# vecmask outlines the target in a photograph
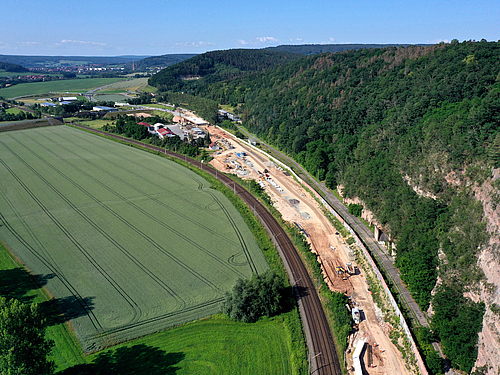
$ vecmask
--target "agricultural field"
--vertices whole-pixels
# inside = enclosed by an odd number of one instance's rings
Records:
[[[221,315],[216,315],[210,318],[193,322],[118,346],[90,357],[94,365],[86,368],[96,368],[98,373],[106,373],[106,367],[113,363],[119,375],[156,374],[198,375],[227,374],[245,374],[252,375],[291,374],[298,373],[296,364],[292,363],[293,355],[290,346],[291,336],[283,316],[270,319],[264,319],[254,324],[247,324],[232,321]],[[140,360],[146,358],[150,359],[149,363]]]
[[[72,93],[85,92],[89,90],[120,81],[120,78],[89,78],[87,79],[79,79],[26,83],[19,84],[6,88],[0,89],[0,96],[8,99],[12,98],[49,93]]]
[[[253,272],[261,272],[268,268],[263,254],[241,216],[222,193],[212,190],[203,178],[171,161],[65,126],[56,126],[0,133],[0,177],[2,184],[0,195],[0,238],[32,273],[46,281],[45,290],[57,298],[85,352],[93,352],[117,343],[217,313],[225,292],[231,289],[237,279],[250,277]]]
[[[1,69],[0,70],[0,77],[15,77],[31,75],[37,75],[37,73],[31,72],[32,71],[24,72],[9,72],[5,70]],[[44,76],[60,76],[60,74],[43,73]]]
[[[111,101],[120,103],[121,102],[127,102],[125,101],[131,97],[124,96],[119,93],[114,93],[116,94],[98,94],[94,96],[95,99],[99,101]]]
[[[146,85],[147,85],[148,80],[147,76],[143,78],[137,78],[129,80],[125,80],[114,83],[110,85],[105,88],[104,92],[123,92],[128,90],[132,91],[136,91],[140,89],[142,87]]]
[[[165,109],[169,109],[173,110],[175,108],[172,106],[168,106],[160,104],[146,104],[145,106],[149,107],[150,108],[156,108]]]

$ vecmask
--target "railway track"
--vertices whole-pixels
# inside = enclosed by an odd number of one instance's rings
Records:
[[[310,277],[301,259],[289,237],[268,210],[252,195],[245,189],[225,175],[210,166],[205,165],[191,158],[162,149],[156,146],[146,145],[139,141],[126,139],[127,142],[148,148],[185,161],[198,168],[202,169],[219,180],[232,190],[251,208],[269,233],[284,263],[297,299],[309,350],[309,374],[338,375],[342,374],[339,360],[327,320],[316,290]],[[121,140],[125,140],[123,137],[98,130],[79,125],[73,124],[73,126]]]

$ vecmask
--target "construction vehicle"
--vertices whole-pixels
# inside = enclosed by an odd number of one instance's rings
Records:
[[[338,275],[341,276],[342,276],[343,280],[347,280],[347,279],[349,275],[346,271],[342,266],[337,266],[336,269]]]

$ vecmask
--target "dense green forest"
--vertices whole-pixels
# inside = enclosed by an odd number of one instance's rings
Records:
[[[264,50],[236,49],[237,50],[218,51],[208,52],[194,57],[190,59],[174,65],[163,70],[149,79],[149,84],[162,90],[177,91],[186,91],[193,94],[207,89],[213,83],[236,78],[252,72],[261,71],[292,61],[301,57],[300,55],[284,52],[278,52]]]
[[[266,50],[287,52],[300,54],[307,55],[313,55],[323,53],[334,53],[365,48],[374,48],[397,47],[402,46],[397,44],[303,44],[301,45],[281,45],[273,47],[269,47],[265,48]]]
[[[9,63],[3,62],[0,61],[0,69],[2,69],[6,71],[7,72],[25,72],[29,71],[28,69],[20,65],[16,64]]]
[[[453,40],[450,44],[362,49],[331,54],[327,53],[301,58],[265,71],[207,85],[191,86],[191,92],[222,104],[229,104],[238,109],[247,128],[261,138],[292,156],[332,189],[340,187],[345,197],[360,197],[366,208],[373,212],[392,238],[397,250],[396,264],[417,303],[425,310],[432,304],[436,312],[432,321],[432,329],[454,367],[470,372],[477,355],[477,341],[485,306],[463,297],[464,292],[472,290],[485,278],[477,263],[477,256],[487,237],[481,204],[473,197],[472,182],[480,183],[491,175],[491,167],[500,167],[500,43]],[[472,315],[476,316],[475,323],[466,326],[460,323]],[[442,279],[439,291],[432,297],[438,276]],[[178,83],[170,87],[166,81],[162,89],[178,90]],[[452,328],[461,330],[460,334],[449,335]]]
[[[168,55],[154,56],[145,58],[134,63],[134,68],[137,70],[145,70],[152,67],[160,67],[158,66],[167,67],[173,65],[196,56],[196,54],[166,54]],[[132,69],[132,64],[131,62],[127,64],[128,68]]]

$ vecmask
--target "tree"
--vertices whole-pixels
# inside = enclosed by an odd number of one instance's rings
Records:
[[[45,329],[45,323],[38,304],[24,304],[17,300],[13,299],[7,301],[4,297],[0,297],[0,375],[45,375],[52,374],[54,370],[54,363],[48,360],[47,357],[52,347],[52,343],[44,337]]]
[[[360,217],[362,213],[363,209],[363,207],[361,204],[357,204],[351,203],[350,205],[349,203],[348,209],[349,213],[357,217]]]
[[[281,302],[282,298],[281,294],[284,287],[283,279],[273,271],[269,270],[260,275],[255,273],[249,280],[239,279],[231,292],[226,293],[222,311],[231,318],[243,322],[249,323],[257,321],[260,317],[265,315],[269,317],[277,314],[282,309]]]

